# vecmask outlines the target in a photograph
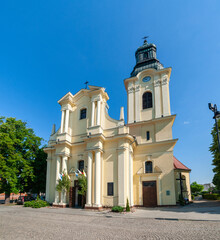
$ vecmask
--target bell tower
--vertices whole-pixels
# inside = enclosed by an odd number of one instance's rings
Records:
[[[170,115],[170,106],[169,87],[169,83],[171,71],[171,68],[165,68],[156,57],[156,53],[157,49],[155,44],[150,43],[149,44],[145,38],[143,45],[138,48],[135,53],[136,64],[131,74],[130,78],[123,80],[127,91],[128,121],[129,124],[144,121],[152,120],[152,119],[164,117]]]

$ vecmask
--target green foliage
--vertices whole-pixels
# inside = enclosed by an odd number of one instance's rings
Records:
[[[12,192],[16,193],[25,191],[29,191],[32,183],[34,179],[34,169],[33,164],[37,155],[42,139],[34,134],[33,129],[27,127],[27,123],[20,120],[16,120],[15,118],[8,118],[0,117],[0,179],[1,177],[0,186],[0,192],[10,193]]]
[[[69,191],[71,183],[71,181],[68,175],[69,174],[66,174],[63,170],[62,175],[62,181],[60,178],[58,181],[58,185],[57,183],[56,189],[58,192],[67,191]]]
[[[130,210],[129,201],[127,197],[126,210],[126,212],[130,212]]]
[[[195,196],[193,195],[191,195],[192,200],[196,199],[195,198]]]
[[[220,191],[220,173],[219,171],[218,173],[216,168],[216,172],[213,178],[212,184],[213,183],[216,187],[216,189]]]
[[[45,201],[38,199],[37,200],[25,202],[24,205],[24,207],[26,207],[39,208],[49,206],[49,203]]]
[[[199,184],[196,183],[198,182],[194,182],[190,185],[191,189],[191,192],[194,193],[200,193],[204,188],[204,186]]]
[[[206,193],[202,195],[203,199],[212,200],[220,200],[220,195],[215,193],[214,194],[210,194]]]
[[[87,195],[86,194],[87,188],[87,179],[84,175],[80,175],[78,178],[78,183],[79,187],[78,194],[82,195],[83,196]]]
[[[124,208],[120,206],[116,206],[112,207],[112,212],[123,212]]]
[[[214,165],[213,171],[215,174],[213,178],[213,183],[219,191],[220,189],[220,154],[218,146],[217,133],[215,125],[214,126],[212,129],[211,136],[212,134],[212,142],[210,147],[209,150],[211,153],[213,158],[212,165]],[[220,131],[220,118],[218,121],[218,131]]]
[[[31,189],[32,187],[32,192],[35,193],[40,194],[38,193],[42,192],[44,193],[46,189],[46,171],[47,165],[46,158],[47,160],[47,155],[43,150],[43,149],[45,146],[37,150],[36,157],[33,163],[34,176],[33,183]]]

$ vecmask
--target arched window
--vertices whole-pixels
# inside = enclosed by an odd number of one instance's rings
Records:
[[[152,108],[152,93],[150,92],[145,92],[143,95],[143,109]]]
[[[80,112],[80,120],[83,119],[87,118],[86,117],[86,115],[87,109],[85,108],[83,109],[81,109]]]
[[[145,164],[145,173],[152,173],[152,162],[150,161],[146,161]]]
[[[80,160],[78,163],[78,169],[82,172],[84,169],[84,160]]]

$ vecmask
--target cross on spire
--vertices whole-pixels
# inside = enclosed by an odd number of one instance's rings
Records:
[[[89,82],[87,81],[83,84],[85,84],[85,89],[87,89],[87,86]]]

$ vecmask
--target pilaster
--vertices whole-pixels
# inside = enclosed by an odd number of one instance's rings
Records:
[[[91,207],[92,205],[92,161],[93,155],[91,151],[89,151],[88,154],[88,158],[87,173],[87,196],[86,207]]]
[[[56,168],[55,183],[55,188],[58,183],[60,170],[60,156],[57,156],[56,163]],[[59,203],[59,192],[55,190],[55,204]]]
[[[161,111],[161,83],[160,79],[157,78],[155,82],[154,80],[154,86],[155,102],[155,107],[154,105],[155,111],[155,118],[160,118],[162,114]]]
[[[133,123],[134,121],[134,89],[133,82],[129,82],[128,85],[127,96],[128,94],[128,123]]]
[[[47,159],[47,169],[46,184],[46,201],[50,202],[49,201],[50,197],[50,176],[51,162],[52,160],[51,159]]]
[[[101,207],[101,153],[98,149],[95,153],[95,202],[93,206],[93,207],[97,207],[97,208]]]

